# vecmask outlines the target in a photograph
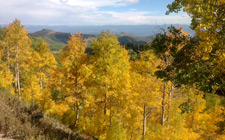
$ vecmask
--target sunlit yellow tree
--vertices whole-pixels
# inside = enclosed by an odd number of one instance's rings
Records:
[[[11,85],[13,76],[10,70],[8,69],[7,64],[3,59],[2,61],[3,51],[5,50],[0,50],[0,86],[3,87],[9,87]]]
[[[13,74],[13,82],[15,89],[14,93],[15,92],[17,93],[20,98],[21,96],[21,75],[23,75],[25,71],[27,71],[29,68],[29,64],[31,57],[31,48],[30,50],[31,41],[28,36],[28,31],[26,31],[22,25],[21,25],[19,20],[17,18],[13,23],[6,27],[6,32],[2,43],[6,50],[5,49],[6,55],[6,62],[8,66]]]
[[[123,116],[125,113],[126,107],[128,104],[127,96],[129,96],[129,89],[130,85],[129,78],[130,80],[129,71],[130,69],[128,53],[121,45],[120,47],[118,40],[116,36],[111,34],[108,32],[103,32],[97,39],[93,41],[92,46],[93,52],[93,56],[91,56],[91,63],[89,66],[91,70],[90,80],[89,83],[90,89],[88,89],[88,94],[93,103],[90,104],[90,115],[85,117],[85,121],[91,120],[91,125],[88,121],[83,127],[93,135],[101,139],[124,139],[125,135],[124,127],[122,127],[123,121]]]
[[[152,51],[146,51],[140,53],[139,59],[134,61],[135,62],[131,62],[132,70],[131,76],[132,78],[131,82],[132,84],[132,94],[133,98],[132,99],[135,104],[134,105],[134,110],[139,112],[141,115],[141,119],[140,117],[137,121],[143,120],[142,121],[141,127],[142,129],[142,138],[145,139],[146,132],[148,127],[147,123],[153,110],[157,110],[161,100],[159,99],[160,95],[160,88],[162,83],[160,79],[159,81],[154,75],[155,70],[156,72],[156,67],[159,63],[160,62],[157,58]],[[135,129],[138,129],[138,127],[133,130],[132,130],[135,134]]]
[[[49,98],[49,92],[50,90],[48,86],[48,80],[56,67],[57,62],[56,61],[53,55],[50,51],[48,47],[48,45],[43,39],[39,38],[38,38],[34,44],[33,46],[32,57],[31,61],[29,62],[30,68],[29,67],[29,72],[27,72],[24,80],[24,87],[23,91],[24,97],[26,94],[26,98],[31,101],[32,101],[32,104],[38,104],[43,110],[47,110],[46,104],[49,102],[46,100],[51,100],[51,98]]]
[[[70,127],[73,128],[77,128],[80,116],[84,102],[86,94],[86,88],[85,84],[86,78],[88,74],[87,69],[87,64],[88,58],[86,53],[85,52],[86,48],[86,44],[81,34],[73,35],[72,33],[70,39],[68,42],[66,47],[62,49],[60,59],[62,66],[59,71],[64,76],[60,78],[61,82],[61,90],[60,88],[61,93],[65,96],[65,100],[70,107],[70,109],[65,117],[64,121],[68,123],[69,123]]]

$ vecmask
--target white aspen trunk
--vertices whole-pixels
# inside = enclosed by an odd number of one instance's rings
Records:
[[[166,82],[164,82],[163,88],[163,92],[162,103],[162,107],[161,120],[161,125],[164,126],[165,118],[165,104],[166,90]]]
[[[10,55],[9,46],[7,48],[7,65],[9,72],[10,70],[10,64],[9,59]],[[7,41],[8,43],[8,40]]]
[[[143,118],[143,131],[142,136],[143,134],[143,140],[145,139],[146,129],[146,124],[147,116],[146,109],[146,105],[144,105],[144,109]]]
[[[19,66],[17,62],[17,79],[18,93],[18,94],[21,99],[21,92],[20,83],[20,79]]]
[[[21,92],[20,83],[20,79],[19,66],[19,61],[18,63],[19,59],[18,61],[19,57],[19,51],[18,53],[19,49],[18,51],[18,45],[16,45],[16,78],[17,76],[16,80],[17,79],[16,83],[17,81],[17,86],[19,98],[21,98]]]
[[[169,119],[170,109],[172,101],[173,88],[173,84],[172,83],[170,90],[168,94],[169,98],[168,107],[168,121]]]
[[[77,100],[76,102],[76,112],[75,125],[75,129],[77,127],[79,118],[79,105]],[[78,93],[78,81],[77,74],[76,72],[75,85],[75,97]]]
[[[18,78],[17,74],[17,70],[15,66],[15,78],[14,76],[15,84],[15,91],[17,92],[18,87],[17,84],[17,76]]]

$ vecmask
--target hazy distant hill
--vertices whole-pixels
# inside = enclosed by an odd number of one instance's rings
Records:
[[[49,43],[50,46],[49,46],[52,51],[57,51],[64,47],[65,47],[65,46],[71,35],[69,34],[71,33],[66,33],[58,32],[53,30],[47,29],[43,29],[40,31],[38,31],[34,33],[30,33],[29,35],[33,37],[42,37],[45,41]],[[92,39],[92,38],[97,36],[93,35],[84,34],[84,36],[83,34],[84,39]]]
[[[49,46],[52,51],[56,51],[61,49],[62,48],[66,45],[64,41],[61,41],[61,39],[59,39],[56,37],[58,34],[58,32],[51,30],[47,29],[43,29],[43,30],[35,32],[36,33],[30,33],[29,35],[33,37],[40,37],[44,39],[45,41],[49,43]],[[68,39],[70,34],[67,35],[65,35],[64,38],[68,36]]]
[[[118,39],[121,45],[122,44],[132,43],[136,45],[140,45],[148,43],[152,43],[150,42],[154,39],[155,35],[147,36],[135,36],[131,34],[127,33],[123,33],[125,32],[118,34],[117,37],[118,35]]]
[[[154,35],[162,31],[161,30],[161,29],[165,29],[172,25],[116,25],[98,26],[65,26],[61,25],[57,26],[33,25],[25,25],[26,29],[28,29],[30,33],[36,32],[43,29],[50,29],[58,32],[75,33],[75,34],[79,32],[83,34],[100,34],[100,32],[109,30],[110,32],[115,34],[119,34],[122,32],[130,33],[131,34],[135,36],[147,36]],[[194,30],[193,32],[189,27],[189,25],[176,25],[174,26],[184,27],[184,31],[186,31],[189,33],[194,34]]]
[[[57,51],[64,47],[65,47],[66,44],[70,37],[70,33],[66,33],[54,31],[55,30],[46,29],[42,29],[42,30],[32,33],[29,34],[30,36],[35,37],[42,37],[45,41],[49,43],[50,46],[49,46],[52,51]],[[154,39],[154,35],[150,36],[135,36],[131,34],[122,32],[124,33],[117,34],[119,42],[122,44],[133,43],[131,44],[139,45],[149,43]],[[85,39],[89,40],[89,42],[94,38],[98,37],[97,36],[97,35],[86,34],[82,34],[84,38]]]

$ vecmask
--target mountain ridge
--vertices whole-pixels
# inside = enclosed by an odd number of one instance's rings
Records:
[[[63,25],[25,25],[25,28],[31,33],[33,33],[39,31],[43,29],[50,29],[59,32],[64,32],[71,33],[75,34],[79,32],[83,34],[89,34],[98,35],[103,31],[109,31],[114,34],[119,34],[122,32],[126,32],[134,35],[135,36],[145,36],[154,35],[163,31],[160,29],[166,29],[172,24],[166,24],[164,25],[113,25],[95,26],[81,26]],[[194,34],[194,31],[189,28],[189,25],[181,24],[175,24],[174,26],[180,27],[184,27],[184,31],[186,31],[189,33]]]
[[[43,29],[41,30],[33,33],[29,33],[30,36],[33,37],[40,37],[44,39],[45,41],[49,43],[49,46],[50,50],[54,51],[58,51],[64,47],[66,46],[66,44],[69,39],[71,35],[71,33],[65,32],[60,32],[49,29]],[[122,32],[119,34],[117,34],[118,40],[122,46],[129,43],[137,45],[141,45],[149,43],[153,40],[155,35],[145,36],[135,36],[132,34],[126,32]],[[89,46],[92,40],[92,39],[97,38],[98,35],[92,34],[82,34],[83,38],[88,40],[88,41]]]

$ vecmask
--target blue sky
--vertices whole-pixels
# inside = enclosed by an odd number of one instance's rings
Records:
[[[167,8],[166,6],[174,0],[0,0],[0,24],[7,24],[12,22],[16,18],[21,20],[22,24],[29,25],[140,25],[147,24],[151,25],[174,24],[190,24],[190,18],[187,14],[182,12],[178,14],[165,15]]]
[[[110,6],[100,7],[99,10],[104,11],[113,11],[118,12],[135,11],[148,11],[151,13],[148,15],[160,16],[164,15],[167,8],[166,6],[171,3],[172,3],[173,0],[140,0],[136,3],[132,3],[128,4],[125,6],[118,7],[114,6]]]

